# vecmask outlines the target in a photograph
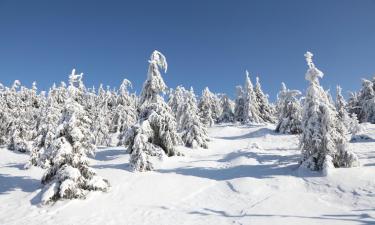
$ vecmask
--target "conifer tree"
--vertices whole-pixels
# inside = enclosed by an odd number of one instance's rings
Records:
[[[214,101],[213,95],[208,88],[207,86],[203,91],[202,94],[198,107],[199,108],[199,112],[201,119],[202,122],[205,126],[210,127],[214,125],[214,122],[215,112],[213,111],[215,102]]]
[[[263,89],[262,91],[261,85],[259,79],[259,77],[256,77],[256,83],[254,92],[255,92],[256,97],[256,101],[259,107],[259,116],[261,117],[264,122],[275,123],[275,118],[274,113],[275,115],[274,108],[270,105],[268,100],[268,96],[264,94]]]
[[[93,143],[93,136],[90,130],[91,122],[85,110],[73,97],[75,92],[72,87],[69,93],[73,95],[66,100],[62,113],[61,119],[52,142],[45,153],[47,157],[49,167],[42,178],[42,182],[45,186],[43,190],[42,201],[45,204],[63,198],[67,199],[82,198],[86,195],[88,191],[94,190],[107,191],[109,187],[108,181],[96,175],[95,171],[89,167],[88,155],[93,155],[96,147]]]
[[[117,135],[118,141],[117,145],[122,145],[124,140],[123,139],[126,133],[137,121],[137,108],[136,110],[137,100],[135,94],[130,94],[128,90],[129,87],[133,87],[130,81],[126,79],[124,79],[121,85],[119,90],[119,94],[117,98],[117,105],[114,112],[114,117],[113,121],[115,125],[115,132]]]
[[[222,111],[221,115],[219,118],[219,122],[222,123],[230,123],[234,122],[235,118],[235,115],[233,111],[233,101],[230,100],[228,96],[224,94],[221,99]]]
[[[176,111],[175,115],[177,120],[178,130],[181,134],[182,140],[185,146],[195,148],[200,147],[205,148],[209,148],[207,143],[209,140],[206,128],[202,122],[198,114],[199,111],[197,105],[197,101],[192,87],[190,91],[188,91],[184,88],[182,86],[178,86],[175,91],[171,93],[169,102],[172,109]]]
[[[55,102],[51,95],[48,96],[47,104],[41,112],[37,137],[34,139],[32,149],[30,155],[30,160],[26,167],[35,166],[39,166],[43,168],[47,168],[51,165],[47,164],[50,162],[47,159],[50,157],[46,151],[49,149],[55,137],[57,127],[58,127],[62,109]]]
[[[248,123],[260,123],[264,122],[262,118],[260,116],[260,108],[258,102],[257,104],[257,99],[256,94],[254,90],[254,88],[249,76],[249,73],[246,69],[246,76],[244,88],[244,115],[243,122]]]
[[[138,171],[148,171],[154,169],[154,158],[162,159],[164,155],[171,156],[178,154],[175,148],[175,146],[181,143],[181,139],[177,132],[177,124],[169,106],[164,101],[161,94],[165,92],[167,88],[161,76],[159,69],[167,70],[167,61],[163,54],[155,50],[151,55],[149,62],[148,76],[143,86],[139,103],[140,109],[139,108],[140,113],[138,123],[135,125],[127,132],[124,140],[126,145],[128,146],[128,150],[131,155],[130,160],[130,164],[133,170]]]
[[[277,105],[278,111],[278,123],[276,127],[276,132],[290,134],[296,134],[301,133],[301,107],[299,99],[297,97],[302,93],[297,90],[288,90],[283,82],[282,84],[282,88],[278,95],[278,101]]]
[[[242,86],[236,86],[236,96],[235,103],[234,116],[235,120],[242,123],[243,121],[244,123],[244,109],[245,105],[244,92]]]
[[[348,149],[347,141],[345,137],[345,132],[344,125],[338,117],[338,113],[332,103],[331,103],[327,94],[320,85],[318,79],[323,77],[323,73],[315,66],[312,60],[312,53],[308,52],[305,55],[308,66],[309,67],[306,73],[306,79],[310,83],[307,91],[302,114],[302,135],[300,140],[300,144],[302,151],[302,166],[314,170],[322,170],[326,175],[329,171],[329,168],[336,167],[350,167],[358,165],[358,159],[356,155]]]

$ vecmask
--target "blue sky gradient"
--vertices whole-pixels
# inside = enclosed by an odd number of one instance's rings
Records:
[[[253,78],[259,74],[264,90],[274,99],[280,87],[280,82],[284,81],[289,88],[305,90],[307,84],[304,78],[306,67],[303,55],[308,49],[315,54],[315,63],[325,74],[322,84],[334,92],[337,84],[342,85],[344,92],[360,88],[360,78],[370,78],[375,72],[375,0],[332,0],[328,1],[320,0],[311,1],[303,0],[264,0],[260,1],[240,0],[200,0],[182,1],[168,0],[148,1],[144,0],[132,1],[74,1],[70,0],[58,1],[47,0],[41,1],[0,0],[0,82],[9,85],[17,78],[28,87],[35,79],[40,89],[47,89],[54,82],[66,81],[68,75],[73,67],[85,74],[85,82],[87,86],[103,84],[118,87],[124,78],[131,80],[138,93],[146,77],[148,57],[155,48],[166,54],[169,65],[168,73],[164,77],[168,86],[172,88],[180,84],[186,87],[193,86],[198,93],[207,85],[213,92],[226,92],[233,98],[236,85],[244,83],[244,69],[248,69]]]

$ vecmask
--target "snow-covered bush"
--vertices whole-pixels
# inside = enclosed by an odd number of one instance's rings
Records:
[[[277,105],[278,113],[278,123],[276,127],[276,132],[290,134],[297,134],[301,133],[301,107],[299,99],[297,97],[302,93],[297,90],[291,90],[287,89],[284,83],[282,83],[282,90],[278,94],[278,101]]]
[[[167,62],[163,54],[155,50],[151,55],[149,62],[148,77],[144,84],[139,104],[140,106],[140,113],[138,123],[128,130],[125,136],[124,141],[128,148],[129,153],[131,154],[130,161],[131,167],[136,171],[147,171],[153,169],[153,157],[162,158],[163,155],[172,156],[178,154],[175,148],[175,146],[181,143],[181,139],[177,132],[177,127],[176,120],[171,111],[170,107],[164,101],[160,94],[165,92],[167,88],[161,76],[159,68],[167,70]]]
[[[320,85],[318,79],[323,77],[323,73],[315,66],[312,60],[312,53],[308,52],[305,55],[308,66],[305,79],[309,81],[309,86],[307,90],[306,96],[302,113],[302,134],[300,140],[300,144],[302,151],[302,166],[314,170],[321,170],[326,171],[331,167],[350,167],[358,165],[358,158],[353,152],[348,149],[347,141],[345,137],[345,131],[344,126],[338,115],[337,111],[324,90]]]

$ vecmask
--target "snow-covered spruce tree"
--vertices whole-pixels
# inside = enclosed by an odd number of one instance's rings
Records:
[[[360,110],[359,95],[357,92],[349,92],[349,96],[347,105],[347,109],[350,115],[356,114],[356,118],[360,113]]]
[[[243,121],[244,123],[244,109],[245,105],[244,92],[242,87],[240,86],[236,86],[236,97],[235,101],[234,116],[235,120],[242,123]]]
[[[306,73],[306,79],[310,83],[307,91],[302,114],[302,133],[300,141],[300,145],[302,150],[302,159],[301,166],[313,170],[322,170],[326,175],[331,167],[350,167],[358,165],[358,159],[356,155],[348,149],[347,141],[345,137],[345,130],[342,121],[338,118],[338,114],[334,106],[330,101],[326,93],[319,83],[318,79],[323,77],[323,73],[317,68],[315,66],[312,60],[312,53],[308,52],[305,55],[308,66],[309,67]]]
[[[19,107],[19,102],[18,89],[20,85],[20,83],[17,79],[10,88],[7,87],[3,87],[2,95],[4,104],[5,107],[1,109],[2,119],[1,117],[2,123],[1,122],[2,129],[2,133],[4,134],[0,137],[1,139],[1,143],[7,145],[9,149],[9,147],[14,128],[17,123],[16,124],[19,114],[18,110],[17,112],[17,107]]]
[[[96,175],[93,169],[89,167],[89,161],[86,155],[93,155],[95,148],[93,144],[93,137],[90,130],[90,122],[86,112],[81,105],[71,98],[66,101],[62,114],[60,124],[57,128],[53,141],[45,152],[48,157],[47,159],[50,166],[42,178],[42,182],[45,186],[42,195],[42,203],[46,204],[52,201],[55,201],[62,198],[67,199],[82,198],[86,195],[88,191],[93,190],[107,191],[109,187],[108,181]]]
[[[31,141],[35,138],[37,127],[37,116],[39,112],[39,107],[38,100],[36,94],[36,87],[34,82],[33,89],[29,89],[23,86],[21,86],[18,92],[15,92],[13,105],[11,112],[12,114],[12,120],[9,127],[10,135],[8,146],[9,150],[16,150],[22,152],[31,151]],[[20,85],[20,81],[15,81],[13,85],[12,90],[17,90]]]
[[[233,123],[235,119],[234,113],[233,110],[233,101],[231,101],[227,95],[223,94],[221,98],[222,113],[221,114],[218,121],[220,123]]]
[[[297,97],[302,93],[297,90],[288,90],[283,82],[282,84],[282,88],[278,95],[278,101],[277,105],[278,111],[278,123],[276,127],[276,132],[288,134],[297,134],[301,133],[301,107],[299,99]]]
[[[81,105],[84,106],[86,105],[86,94],[87,90],[82,80],[83,78],[83,73],[77,74],[75,69],[74,68],[69,76],[69,85],[67,89],[71,98],[72,98]]]
[[[178,86],[175,91],[175,93],[171,99],[171,101],[176,103],[175,108],[177,112],[176,114],[178,123],[178,130],[181,134],[182,140],[185,146],[195,148],[200,147],[205,148],[209,148],[207,143],[209,140],[206,128],[202,122],[198,114],[199,111],[197,105],[197,101],[193,89],[189,91],[185,90],[182,86]],[[180,99],[179,100],[175,102],[176,99]]]
[[[147,79],[144,83],[140,98],[139,107],[140,105],[138,123],[128,130],[125,136],[124,141],[130,154],[130,165],[134,171],[148,171],[154,169],[153,157],[160,159],[165,155],[172,156],[179,154],[174,147],[182,142],[177,132],[177,126],[175,118],[172,113],[170,107],[165,102],[163,98],[160,94],[165,92],[167,88],[161,76],[159,69],[164,69],[165,73],[167,70],[167,62],[165,56],[159,52],[155,50],[151,55],[149,62],[148,75]]]
[[[222,108],[221,99],[222,94],[218,94],[212,93],[212,100],[213,104],[211,105],[212,109],[212,117],[215,123],[217,123],[219,120],[223,110]]]
[[[95,102],[90,111],[90,116],[92,120],[91,128],[94,138],[94,142],[96,146],[108,146],[110,141],[110,127],[109,123],[111,114],[108,108],[108,97],[105,90],[103,89],[102,85],[100,85],[97,97],[96,95],[93,101]]]
[[[244,88],[244,115],[243,122],[246,123],[261,123],[265,121],[260,117],[260,108],[257,102],[256,92],[255,94],[254,88],[249,76],[249,73],[246,69],[246,76]]]
[[[287,95],[285,95],[288,90],[286,87],[285,83],[283,81],[281,84],[281,88],[277,95],[277,99],[275,109],[276,110],[275,115],[276,115],[278,119],[281,113],[281,111],[284,105],[284,99],[285,101],[284,97]]]
[[[210,91],[208,87],[206,87],[203,91],[198,106],[199,110],[199,114],[202,122],[205,126],[210,127],[217,121],[221,113],[221,110],[219,98]]]
[[[7,144],[8,138],[8,126],[10,122],[11,118],[10,110],[7,103],[6,98],[7,92],[10,90],[4,86],[0,83],[0,129],[0,145],[2,145]]]
[[[137,121],[137,111],[136,107],[137,103],[135,94],[130,94],[128,88],[133,86],[130,81],[126,79],[124,79],[121,85],[119,90],[119,94],[117,98],[117,104],[114,113],[113,123],[115,124],[115,132],[118,139],[117,145],[123,145],[124,140],[123,140],[126,133]]]
[[[182,117],[184,113],[182,109],[183,109],[183,105],[185,104],[186,94],[187,90],[186,92],[185,88],[179,85],[180,86],[177,86],[175,90],[169,90],[168,104],[176,119],[177,125],[177,130],[180,131],[181,131],[182,123]]]
[[[58,127],[62,109],[59,106],[49,94],[47,101],[47,105],[42,110],[40,115],[39,128],[37,133],[37,137],[34,139],[33,144],[30,155],[30,160],[26,167],[35,166],[39,166],[43,168],[47,168],[51,165],[47,164],[50,162],[46,159],[51,158],[46,151],[49,149],[55,137],[57,127]]]
[[[336,102],[335,104],[339,119],[341,120],[347,130],[350,130],[351,119],[346,108],[347,104],[343,96],[342,95],[342,88],[339,86],[337,86],[336,89]]]
[[[259,82],[259,77],[256,77],[256,83],[254,92],[255,92],[256,97],[256,101],[259,107],[259,115],[265,123],[266,122],[275,123],[275,115],[274,117],[275,112],[274,108],[270,105],[268,99],[268,95],[265,95],[261,87],[260,80]]]
[[[357,116],[358,116],[358,120],[362,123],[362,122],[366,122],[375,123],[375,91],[374,84],[373,82],[369,80],[363,79],[362,84],[362,88],[360,91],[358,98],[358,102],[359,108]]]

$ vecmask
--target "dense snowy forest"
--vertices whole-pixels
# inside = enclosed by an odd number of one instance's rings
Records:
[[[361,124],[366,122],[375,123],[375,79],[369,80],[363,79],[361,91],[351,93],[347,102],[344,98],[341,89],[338,85],[335,98],[319,84],[319,80],[323,78],[323,74],[313,62],[313,54],[308,51],[305,55],[307,70],[305,76],[307,83],[306,93],[289,89],[283,82],[275,103],[269,102],[269,96],[263,92],[260,78],[251,76],[249,72],[245,71],[243,84],[233,88],[236,93],[235,99],[230,99],[227,94],[212,93],[207,86],[198,97],[193,88],[180,86],[172,89],[167,86],[163,79],[162,74],[167,72],[168,65],[166,57],[158,51],[154,51],[149,58],[147,76],[139,96],[132,92],[132,83],[125,78],[118,89],[107,87],[89,88],[84,85],[84,73],[77,73],[74,68],[68,78],[68,83],[63,82],[53,86],[47,91],[38,90],[36,82],[30,88],[23,86],[17,79],[10,88],[0,84],[0,144],[11,150],[29,155],[29,162],[24,165],[25,169],[39,167],[44,169],[45,173],[41,180],[43,185],[41,201],[46,204],[62,198],[67,199],[82,198],[90,191],[108,191],[111,185],[107,179],[98,175],[90,164],[89,158],[95,156],[97,148],[121,146],[127,149],[123,154],[130,154],[129,164],[133,172],[153,171],[156,165],[168,157],[183,156],[176,146],[185,146],[195,151],[205,151],[210,145],[209,128],[221,124],[240,124],[244,125],[275,124],[275,132],[283,134],[298,135],[301,157],[296,161],[301,167],[320,172],[326,175],[334,168],[359,166],[358,156],[348,147],[348,134],[353,140],[361,138]]]

